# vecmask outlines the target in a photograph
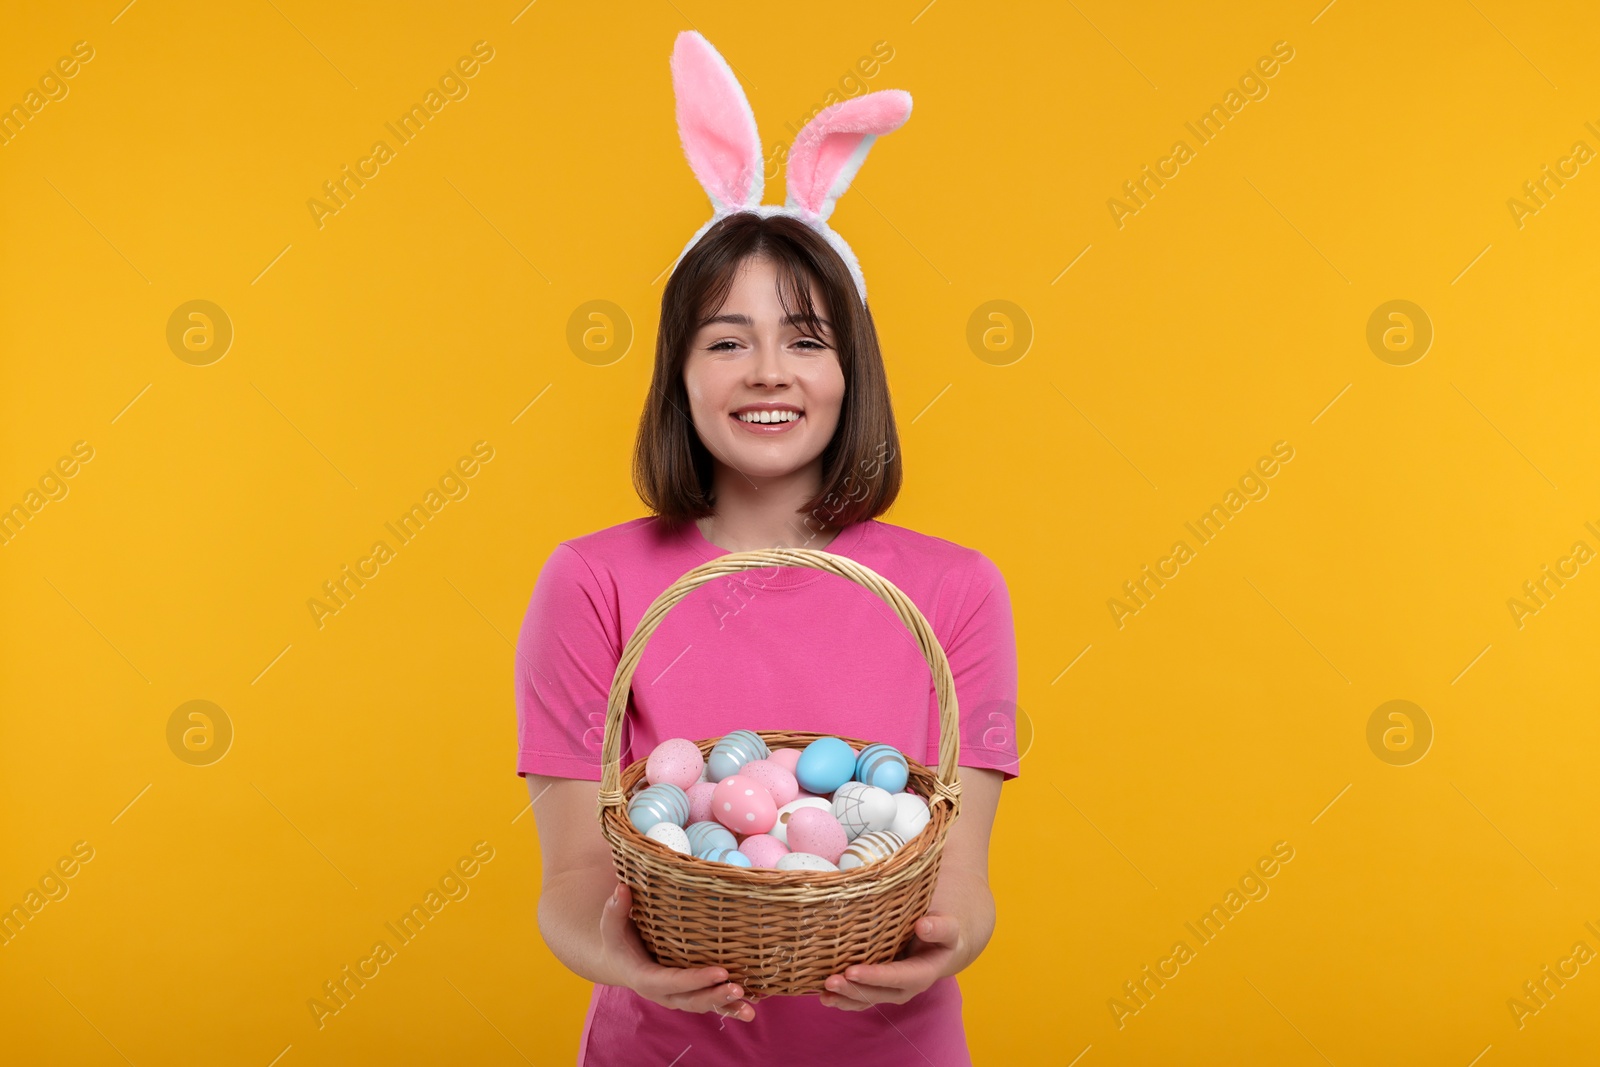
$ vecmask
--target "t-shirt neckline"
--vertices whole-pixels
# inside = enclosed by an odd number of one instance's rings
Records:
[[[762,587],[784,589],[808,585],[824,577],[825,572],[813,568],[783,566],[773,576],[759,568],[752,569],[749,573],[761,576]],[[692,520],[684,523],[679,535],[697,554],[709,561],[732,552],[707,540],[696,522]],[[847,524],[821,551],[848,556],[862,539],[870,519]]]

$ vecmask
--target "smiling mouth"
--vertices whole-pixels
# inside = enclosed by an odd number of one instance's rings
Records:
[[[804,418],[804,412],[785,411],[765,412],[730,413],[729,417],[745,431],[761,436],[772,436],[788,432]],[[760,421],[767,418],[773,421]]]

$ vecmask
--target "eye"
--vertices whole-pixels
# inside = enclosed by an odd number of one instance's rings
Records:
[[[794,343],[816,350],[827,350],[827,345],[810,338],[803,338]]]
[[[708,346],[706,350],[713,351],[725,351],[737,345],[737,342],[730,340],[722,340],[714,343]]]

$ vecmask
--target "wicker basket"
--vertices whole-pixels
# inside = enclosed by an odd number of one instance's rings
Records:
[[[914,925],[928,910],[937,881],[943,843],[959,811],[957,700],[948,661],[924,616],[906,595],[881,575],[845,557],[814,549],[766,549],[725,554],[686,572],[654,600],[623,649],[612,684],[604,727],[598,817],[620,879],[632,890],[631,914],[643,941],[663,966],[722,966],[751,1003],[768,996],[820,994],[828,977],[854,965],[894,961],[910,943]],[[625,809],[630,790],[645,774],[645,758],[620,770],[620,737],[633,676],[646,644],[669,609],[700,585],[732,573],[770,565],[811,567],[854,581],[883,599],[909,627],[930,667],[940,712],[938,773],[909,758],[908,788],[928,800],[931,816],[927,827],[886,861],[847,871],[823,872],[740,868],[683,855],[635,830]],[[770,747],[803,747],[823,735],[809,732],[756,731]],[[706,756],[719,737],[696,742]],[[868,740],[844,738],[859,750]]]

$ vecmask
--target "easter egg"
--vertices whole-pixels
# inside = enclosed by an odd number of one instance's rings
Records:
[[[714,848],[723,848],[732,849],[737,847],[736,839],[728,829],[716,821],[694,821],[687,826],[686,835],[692,854],[697,855]]]
[[[809,792],[817,794],[831,794],[854,775],[857,755],[848,743],[837,737],[822,737],[808,745],[797,762],[796,775],[799,785]]]
[[[779,859],[788,854],[789,850],[784,844],[768,834],[754,834],[743,839],[738,846],[738,850],[748,856],[755,867],[762,868],[775,868]]]
[[[687,823],[689,811],[687,794],[680,788],[670,783],[662,783],[646,787],[628,802],[628,813],[631,822],[640,833],[645,833],[658,822],[670,822],[682,827]]]
[[[772,749],[772,753],[765,759],[769,762],[776,763],[793,774],[803,750],[792,748]]]
[[[834,793],[831,810],[852,840],[864,833],[874,830],[884,830],[890,827],[897,810],[892,795],[880,788],[857,781],[843,783]]]
[[[920,797],[908,792],[903,792],[892,795],[897,809],[888,829],[907,841],[917,836],[930,820],[930,813],[927,803]]]
[[[873,831],[862,835],[848,845],[839,858],[838,863],[840,870],[848,870],[886,860],[905,844],[904,839],[891,831]]]
[[[763,834],[770,830],[776,821],[777,807],[771,795],[755,779],[736,774],[721,779],[714,788],[712,798],[712,815],[723,825],[743,834]]]
[[[645,836],[657,841],[678,852],[686,854],[691,854],[687,833],[680,827],[673,823],[664,821],[658,823],[647,831]]]
[[[688,820],[690,824],[712,819],[711,798],[716,787],[716,783],[701,781],[689,787],[686,794],[689,801],[689,813]]]
[[[800,852],[791,852],[779,858],[776,864],[776,870],[837,871],[837,867],[825,858],[810,853]]]
[[[844,829],[829,811],[821,808],[803,807],[791,815],[787,828],[786,845],[793,851],[813,853],[822,857],[835,864],[850,842]]]
[[[828,798],[816,797],[801,797],[780,808],[777,813],[774,825],[766,832],[787,846],[787,825],[793,813],[804,807],[818,808],[831,813],[832,803]]]
[[[651,784],[671,783],[686,791],[699,780],[704,763],[698,748],[693,742],[683,738],[675,738],[664,741],[655,747],[646,761],[646,777]]]
[[[792,772],[769,759],[750,761],[738,772],[742,776],[753,779],[766,788],[776,804],[780,807],[796,799],[799,794],[799,786]]]
[[[740,867],[749,868],[753,866],[751,859],[741,851],[731,848],[718,848],[707,851],[697,857],[709,861],[728,864]]]
[[[872,744],[864,748],[857,758],[853,775],[856,780],[882,789],[891,794],[901,791],[907,783],[909,772],[906,757],[898,750],[888,744]]]
[[[735,773],[746,763],[767,757],[771,751],[758,735],[748,730],[735,730],[719,740],[712,749],[708,761],[708,780],[718,782]]]

